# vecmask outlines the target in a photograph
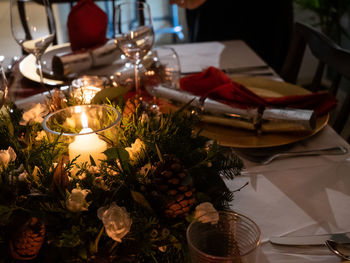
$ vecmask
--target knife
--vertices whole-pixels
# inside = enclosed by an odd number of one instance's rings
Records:
[[[279,237],[275,236],[269,238],[269,241],[273,244],[277,245],[298,246],[320,245],[325,245],[325,241],[329,239],[343,244],[350,244],[350,232],[345,232],[343,233],[322,234],[318,235],[296,236],[285,236]]]

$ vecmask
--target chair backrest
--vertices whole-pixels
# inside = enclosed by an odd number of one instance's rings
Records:
[[[25,5],[27,1],[28,0],[22,0],[21,2],[20,0],[18,7],[22,23],[24,29],[28,39],[32,39],[28,26],[26,23],[26,18],[25,20],[26,12]],[[75,3],[79,1],[80,0],[49,0],[49,3],[51,6],[52,9],[52,4],[64,4],[62,3],[68,4],[66,3],[70,4],[71,9]],[[93,0],[97,2],[107,1],[112,2],[113,11],[116,4],[117,0]],[[57,36],[55,36],[53,43],[55,46],[57,43]],[[51,32],[55,29],[50,28],[49,27],[49,31]],[[114,22],[114,13],[113,15],[113,24]],[[38,3],[40,3],[39,0]],[[57,29],[54,30],[56,30],[57,33]]]
[[[311,84],[311,90],[316,91],[320,89],[324,70],[327,67],[333,70],[335,74],[331,81],[330,91],[333,95],[337,95],[338,90],[341,79],[344,78],[350,81],[350,51],[341,48],[321,32],[306,24],[298,22],[296,22],[294,28],[293,36],[285,62],[279,75],[286,81],[292,83],[296,83],[298,75],[303,59],[306,46],[308,46],[312,54],[318,61],[318,65]],[[350,112],[350,87],[346,90],[346,94],[344,102],[341,106],[340,109],[335,117],[333,128],[339,133],[343,130]]]

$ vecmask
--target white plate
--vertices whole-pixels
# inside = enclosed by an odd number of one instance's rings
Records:
[[[27,56],[20,62],[19,67],[19,69],[22,75],[27,78],[33,81],[40,83],[40,77],[37,73],[36,63],[35,62],[36,60],[34,55],[31,54]],[[60,85],[64,83],[63,81],[59,80],[52,79],[46,78],[44,76],[44,83],[48,85]],[[47,49],[47,51],[58,50],[66,47],[70,45],[69,43],[59,45],[51,46]],[[49,63],[46,61],[41,61],[44,63]]]

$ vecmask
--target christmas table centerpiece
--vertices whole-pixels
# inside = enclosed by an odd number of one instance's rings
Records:
[[[92,138],[103,141],[103,156],[91,150],[88,158],[81,159],[82,148],[77,148],[74,155],[70,144],[63,140],[67,123],[59,121],[61,117],[55,119],[54,124],[64,129],[54,136],[43,129],[43,118],[61,111],[67,112],[68,107],[76,107],[77,101],[69,95],[56,90],[44,104],[38,104],[29,110],[23,111],[11,102],[2,108],[0,115],[0,220],[0,242],[1,262],[27,261],[32,262],[188,262],[186,228],[195,217],[204,213],[206,209],[213,210],[227,209],[234,194],[225,186],[224,179],[231,179],[241,171],[242,162],[234,155],[208,139],[203,137],[194,128],[198,119],[182,109],[165,114],[151,111],[138,101],[114,99],[91,107],[106,106],[120,112],[121,120],[117,122],[118,129],[113,129],[108,138],[96,132],[88,135],[83,143],[92,147]],[[105,117],[89,115],[89,125],[98,119],[101,123],[107,121]]]

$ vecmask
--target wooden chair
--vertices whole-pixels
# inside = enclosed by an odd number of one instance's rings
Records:
[[[312,54],[318,61],[318,65],[311,84],[311,90],[316,91],[320,89],[323,75],[326,67],[330,68],[335,72],[335,76],[331,78],[331,83],[329,91],[336,96],[338,92],[339,85],[343,77],[344,78],[350,81],[350,51],[340,47],[321,32],[304,23],[296,22],[294,28],[293,36],[289,50],[284,64],[281,70],[280,75],[286,82],[295,83],[302,63],[306,45],[310,48]],[[339,111],[334,119],[333,127],[339,134],[343,130],[350,112],[350,87],[348,87],[345,98],[344,103],[339,107]]]

